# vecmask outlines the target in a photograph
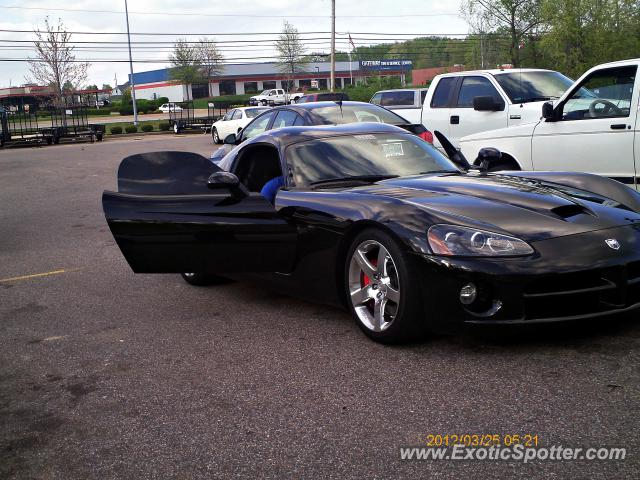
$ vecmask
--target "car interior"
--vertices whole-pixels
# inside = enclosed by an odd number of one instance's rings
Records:
[[[230,171],[235,174],[243,185],[252,193],[260,193],[264,185],[270,180],[282,175],[282,171],[278,151],[273,147],[265,145],[255,145],[247,148],[241,152]]]

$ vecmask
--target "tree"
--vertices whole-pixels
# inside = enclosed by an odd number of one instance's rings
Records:
[[[98,90],[98,88],[96,84],[91,84],[93,85],[87,85],[85,88],[85,90]]]
[[[187,86],[187,99],[189,99],[188,94],[190,85],[196,83],[203,81],[204,79],[200,66],[200,58],[198,48],[185,39],[178,39],[174,46],[173,52],[169,58],[173,67],[170,72],[171,79]]]
[[[523,42],[537,30],[542,24],[541,8],[542,0],[466,0],[462,3],[461,10],[462,14],[472,26],[476,25],[476,33],[482,33],[484,39],[484,28],[492,29],[494,33],[505,33],[509,39],[510,62],[515,67],[520,66],[520,49],[524,46]]]
[[[575,78],[595,64],[639,56],[640,48],[640,6],[637,0],[544,0],[542,12],[546,21],[550,26],[550,31],[540,41],[547,63]]]
[[[198,42],[196,46],[200,68],[204,76],[208,79],[221,75],[224,69],[224,56],[214,41],[203,36]]]
[[[287,76],[287,84],[291,85],[293,79],[297,74],[305,72],[310,59],[305,54],[305,49],[297,29],[291,24],[286,21],[284,23],[283,30],[274,46],[278,53],[278,67],[281,72]]]
[[[57,101],[62,103],[64,86],[70,86],[73,91],[87,78],[88,63],[77,61],[74,52],[74,48],[71,44],[71,34],[66,29],[60,18],[56,25],[50,23],[48,16],[45,20],[45,31],[34,30],[37,39],[34,43],[36,52],[34,58],[29,57],[29,73],[25,80],[29,83],[34,83],[53,87]]]
[[[105,84],[107,83],[103,84],[101,89],[104,90],[113,90],[112,86],[109,84]]]

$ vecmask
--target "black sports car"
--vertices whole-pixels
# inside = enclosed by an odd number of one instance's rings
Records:
[[[397,114],[380,106],[364,102],[342,101],[323,101],[281,106],[268,110],[255,118],[236,135],[230,135],[224,139],[224,146],[213,152],[211,160],[218,163],[233,147],[266,131],[291,126],[335,125],[362,122],[378,122],[398,126],[421,137],[428,142],[433,143],[433,135],[421,124],[412,124]]]
[[[487,173],[491,162],[500,152],[486,148],[479,167],[471,167],[453,151],[454,164],[428,143],[391,125],[367,123],[325,127],[289,127],[258,135],[231,152],[218,167],[200,155],[175,152],[134,155],[123,160],[118,173],[118,192],[104,192],[103,206],[110,229],[133,271],[141,273],[197,272],[183,275],[190,284],[208,284],[224,274],[257,274],[301,297],[348,307],[363,331],[373,339],[387,343],[407,340],[425,329],[449,331],[465,323],[498,324],[546,322],[604,316],[640,308],[640,194],[612,180],[586,174],[539,172]],[[273,204],[260,193],[266,183],[283,175],[283,184]]]

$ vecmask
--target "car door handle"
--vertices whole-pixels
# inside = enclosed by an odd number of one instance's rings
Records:
[[[612,129],[617,130],[626,129],[626,124],[613,124],[609,127]]]
[[[450,117],[450,123],[453,124],[458,124],[460,123],[460,119],[459,116],[455,115]]]

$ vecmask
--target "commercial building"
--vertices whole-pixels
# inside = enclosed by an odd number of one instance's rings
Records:
[[[305,65],[305,72],[295,75],[290,86],[286,85],[288,79],[279,69],[277,63],[225,64],[221,75],[210,78],[208,83],[185,85],[171,79],[171,69],[167,68],[158,70],[134,73],[133,77],[137,99],[151,99],[166,97],[171,101],[184,101],[189,99],[262,92],[267,89],[284,88],[290,91],[311,88],[312,84],[322,90],[328,88],[330,76],[330,62],[313,62]],[[336,88],[342,88],[363,81],[366,76],[397,76],[403,79],[405,74],[411,67],[411,60],[382,60],[368,61],[336,62]]]

